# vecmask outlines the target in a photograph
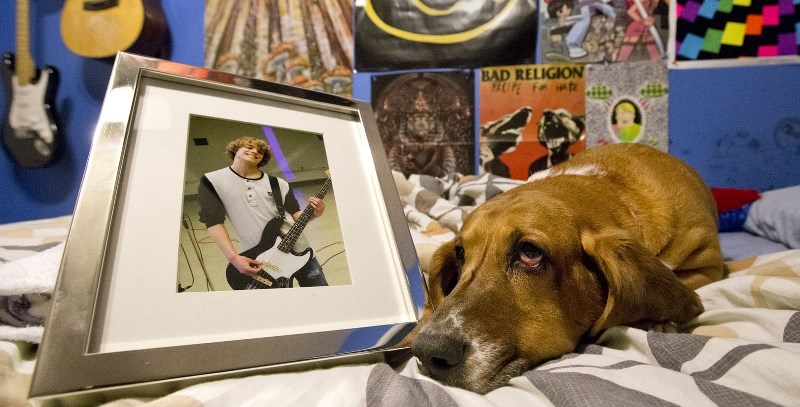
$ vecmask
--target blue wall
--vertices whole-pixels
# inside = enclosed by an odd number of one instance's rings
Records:
[[[791,123],[800,117],[800,64],[781,66],[670,71],[670,151],[694,165],[712,186],[768,189],[800,183],[800,140],[790,134],[774,135],[784,119]],[[111,62],[78,57],[66,48],[60,36],[60,18],[63,0],[31,0],[31,52],[39,65],[52,65],[60,71],[61,82],[57,91],[56,107],[61,119],[61,131],[66,147],[62,158],[51,166],[37,169],[21,169],[12,163],[4,150],[0,148],[0,224],[10,222],[70,214],[75,205],[95,126],[111,69]],[[171,60],[201,66],[204,54],[203,37],[204,2],[200,0],[161,0],[171,31]],[[0,0],[0,51],[15,51],[16,0]],[[355,84],[355,96],[363,100],[369,96],[368,80],[360,74]],[[5,111],[5,100],[0,100],[0,113]]]
[[[32,55],[38,66],[51,65],[60,72],[60,83],[57,90],[55,107],[60,117],[60,129],[65,148],[62,157],[51,166],[35,169],[22,169],[14,164],[4,150],[0,147],[0,224],[9,222],[70,214],[74,208],[90,147],[92,137],[112,67],[112,61],[90,59],[77,56],[66,48],[60,34],[60,18],[64,0],[30,0],[30,46]],[[193,65],[202,65],[204,50],[204,0],[170,0],[161,2],[171,30],[172,60]],[[0,0],[0,52],[16,52],[16,0]],[[0,112],[5,112],[6,100],[0,100]]]
[[[782,65],[694,70],[670,70],[670,98],[669,121],[670,152],[682,158],[700,172],[711,186],[722,187],[755,188],[763,191],[800,184],[800,64]]]

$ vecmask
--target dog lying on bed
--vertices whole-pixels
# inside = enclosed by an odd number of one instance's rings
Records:
[[[619,324],[640,327],[689,321],[704,310],[694,289],[722,278],[725,272],[718,239],[716,206],[709,189],[695,171],[669,154],[638,144],[615,144],[589,149],[566,162],[532,176],[529,181],[478,206],[466,219],[456,238],[440,247],[434,255],[430,268],[428,298],[419,324],[407,339],[424,373],[446,384],[484,393],[501,386],[510,379],[547,360],[573,351],[581,340],[594,338],[605,329]]]

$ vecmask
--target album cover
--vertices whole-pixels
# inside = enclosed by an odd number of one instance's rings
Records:
[[[378,128],[385,147],[391,169],[401,172],[405,175],[422,174],[437,177],[447,177],[457,174],[474,174],[475,159],[473,70],[455,70],[430,72],[420,71],[397,74],[374,75],[371,79],[372,104]]]
[[[499,176],[522,180],[526,179],[534,172],[543,170],[567,159],[584,148],[585,127],[584,64],[541,64],[533,65],[503,66],[480,69],[479,100],[480,142],[479,173],[488,172]]]
[[[586,99],[587,147],[620,142],[647,144],[667,152],[668,146],[668,72],[665,61],[643,61],[634,63],[599,65],[588,65],[586,73]]]
[[[619,62],[666,59],[668,54],[666,46],[669,31],[668,6],[667,0],[542,0],[539,13],[541,24],[539,34],[542,63],[568,62],[579,63]]]

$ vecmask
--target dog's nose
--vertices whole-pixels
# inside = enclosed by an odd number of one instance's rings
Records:
[[[436,379],[441,379],[455,367],[462,363],[467,350],[467,343],[459,338],[443,333],[431,333],[421,332],[415,339],[411,348],[413,353],[427,369],[432,377]]]

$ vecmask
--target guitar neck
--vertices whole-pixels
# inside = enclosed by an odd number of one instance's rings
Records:
[[[35,77],[35,69],[29,46],[29,5],[28,0],[17,0],[17,47],[15,61],[15,73],[20,85],[24,86],[30,84]]]
[[[299,237],[305,227],[312,217],[314,212],[314,209],[309,203],[303,211],[301,215],[295,222],[279,245],[278,250],[285,252],[289,252]],[[331,185],[331,180],[329,177],[320,189],[315,195],[316,198],[323,199],[328,189]]]

